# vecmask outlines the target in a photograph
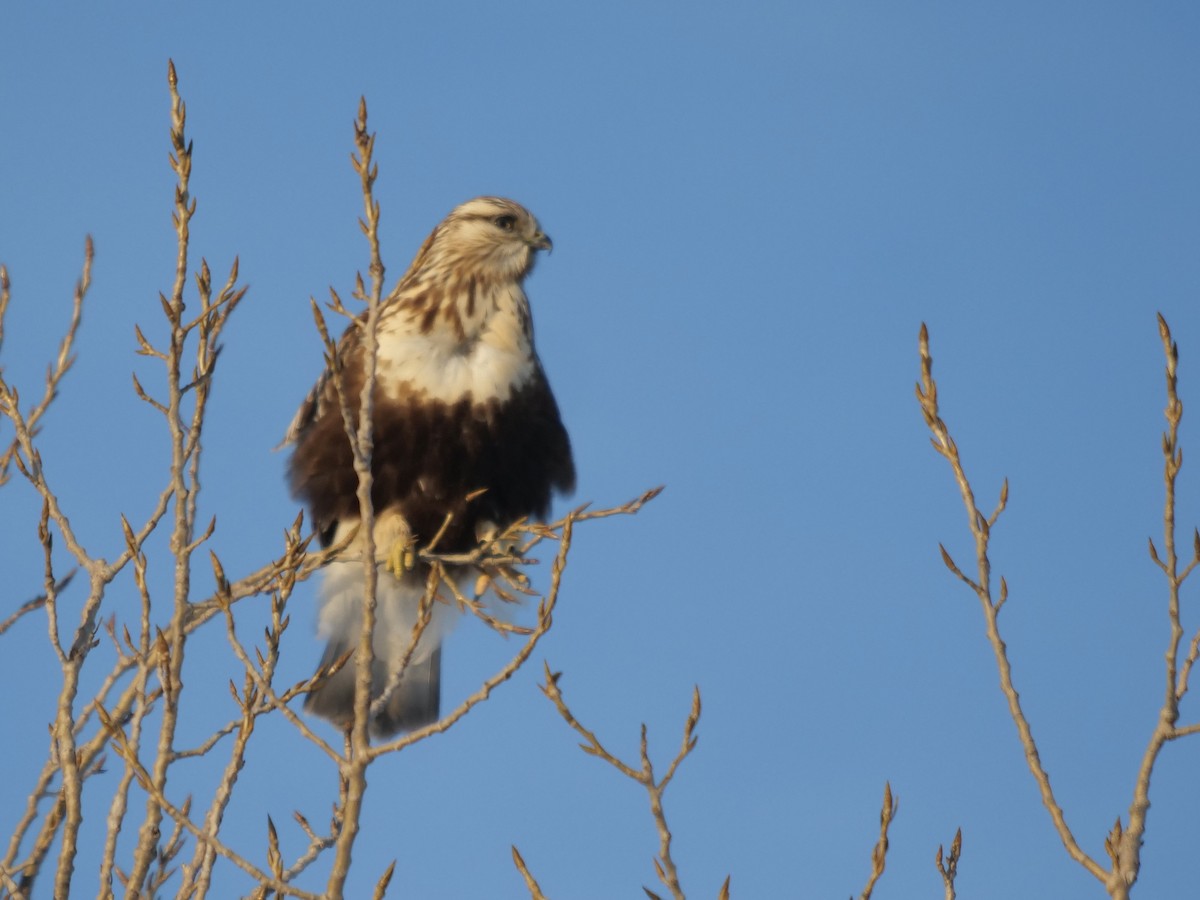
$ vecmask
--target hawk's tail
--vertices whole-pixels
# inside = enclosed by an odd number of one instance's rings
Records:
[[[379,571],[371,680],[371,701],[381,698],[391,682],[394,686],[382,708],[370,721],[372,735],[386,737],[434,723],[440,716],[441,641],[457,617],[455,608],[446,603],[434,600],[429,620],[415,648],[412,644],[427,579],[421,572],[409,572],[398,579],[381,567]],[[362,637],[363,568],[357,560],[341,560],[330,563],[321,575],[319,632],[328,641],[319,672],[349,654],[346,663],[309,693],[305,703],[306,710],[346,729],[352,723],[356,666],[353,652]],[[395,672],[405,657],[409,660],[402,673]]]
[[[440,716],[440,692],[441,650],[440,646],[419,662],[410,662],[397,686],[390,695],[383,709],[371,719],[370,730],[373,737],[386,738],[403,731],[411,731],[437,721]],[[352,656],[344,666],[309,694],[304,705],[307,711],[330,721],[342,728],[348,728],[353,720],[355,665]],[[385,663],[376,658],[372,667],[371,701],[379,697],[386,688],[388,677]],[[353,648],[339,638],[329,642],[321,662],[321,668],[331,665]]]

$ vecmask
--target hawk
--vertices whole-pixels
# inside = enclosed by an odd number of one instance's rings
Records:
[[[517,202],[497,197],[479,197],[456,207],[428,236],[405,275],[380,307],[373,414],[372,495],[379,569],[371,699],[380,697],[408,651],[429,566],[413,559],[409,547],[426,547],[438,533],[436,553],[470,552],[484,538],[524,517],[546,517],[553,494],[574,489],[575,472],[569,439],[535,347],[529,303],[523,287],[539,252],[553,246],[534,216]],[[297,412],[283,443],[295,445],[287,467],[291,491],[308,509],[322,545],[351,542],[322,572],[318,632],[328,642],[321,665],[325,667],[359,645],[364,585],[359,522],[358,480],[332,373],[327,369]],[[434,603],[433,616],[387,704],[370,722],[371,734],[383,738],[439,719],[441,642],[457,614],[449,604]],[[306,709],[345,728],[352,722],[355,669],[352,659],[307,696]],[[356,420],[364,381],[363,315],[341,337],[336,352],[345,394]],[[465,587],[477,573],[468,566],[447,567],[449,576]]]

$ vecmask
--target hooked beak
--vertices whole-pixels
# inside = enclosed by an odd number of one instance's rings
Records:
[[[538,250],[552,251],[553,247],[553,243],[550,237],[546,234],[539,230],[528,243],[533,249]]]

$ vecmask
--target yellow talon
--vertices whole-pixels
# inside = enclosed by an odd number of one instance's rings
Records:
[[[490,586],[492,582],[492,578],[486,571],[480,570],[473,587],[473,595],[476,600],[480,599]]]
[[[395,540],[389,548],[384,561],[385,569],[397,579],[402,578],[406,572],[414,570],[417,564],[417,555],[415,551],[415,541],[411,538]]]

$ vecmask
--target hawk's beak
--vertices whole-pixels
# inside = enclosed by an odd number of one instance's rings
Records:
[[[541,250],[552,251],[553,247],[553,243],[550,237],[543,232],[539,231],[533,236],[530,242],[530,246],[537,250]]]

